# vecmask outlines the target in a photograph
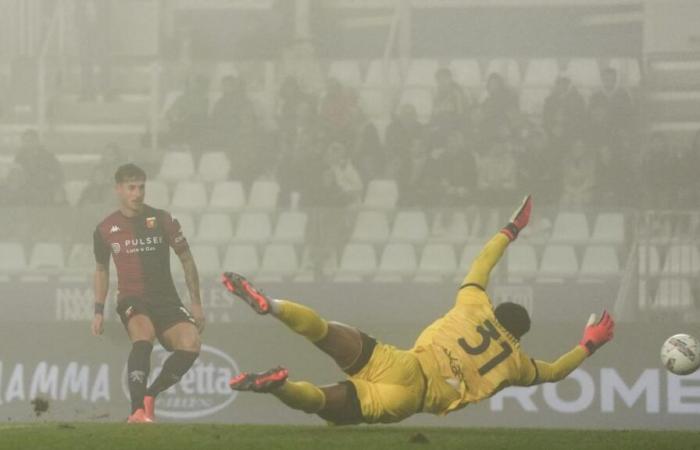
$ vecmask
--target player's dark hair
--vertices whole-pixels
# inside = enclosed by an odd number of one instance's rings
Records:
[[[121,166],[116,170],[114,177],[117,184],[122,183],[126,181],[146,181],[146,175],[145,171],[136,165],[132,163],[128,163]]]
[[[510,302],[505,302],[497,305],[494,311],[496,318],[500,324],[518,340],[529,331],[531,323],[529,315],[526,309],[522,306],[518,304]]]

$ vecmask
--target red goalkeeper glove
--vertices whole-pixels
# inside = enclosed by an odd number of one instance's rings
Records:
[[[614,321],[605,309],[600,320],[595,324],[595,314],[592,314],[584,330],[583,337],[579,344],[585,349],[589,356],[593,354],[596,350],[612,339],[614,335]]]
[[[520,231],[528,224],[532,208],[532,200],[531,195],[527,195],[519,207],[511,217],[510,222],[500,231],[504,234],[512,241],[516,239]]]

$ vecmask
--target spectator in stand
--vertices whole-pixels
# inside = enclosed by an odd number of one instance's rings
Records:
[[[240,133],[241,126],[251,126],[242,122],[249,120],[257,121],[253,104],[247,96],[245,84],[243,80],[233,75],[228,75],[223,78],[221,82],[222,95],[215,103],[212,109],[211,116],[209,121],[212,138],[212,144],[228,148],[235,144]]]
[[[562,167],[563,187],[561,199],[561,205],[568,208],[585,206],[592,203],[596,189],[597,177],[596,179],[597,165],[596,156],[581,139],[574,141],[568,153],[564,158]]]
[[[606,68],[601,73],[602,88],[591,95],[589,103],[589,112],[592,127],[591,132],[606,144],[614,144],[614,140],[618,138],[620,132],[630,130],[634,124],[635,119],[632,101],[630,96],[626,89],[618,84],[617,73],[614,68]]]
[[[17,164],[12,164],[9,169],[5,177],[0,179],[0,206],[6,207],[17,206],[23,206],[29,204],[30,202],[26,188],[27,184],[27,178],[23,168]]]
[[[501,75],[497,73],[492,73],[488,78],[486,89],[487,95],[481,105],[481,111],[483,118],[483,130],[487,139],[493,140],[499,128],[504,125],[508,124],[507,113],[510,107],[519,108],[517,96],[509,89]]]
[[[398,172],[397,181],[399,189],[399,204],[402,206],[420,206],[427,207],[431,205],[432,180],[427,176],[429,160],[427,144],[425,138],[421,136],[415,136],[408,146],[408,153],[401,157],[398,161]]]
[[[548,135],[551,136],[555,127],[562,127],[562,133],[569,139],[572,140],[581,136],[585,128],[586,108],[585,101],[583,97],[573,85],[568,77],[560,76],[556,81],[551,93],[545,100],[542,117],[543,126]]]
[[[207,87],[208,83],[202,76],[188,80],[184,90],[171,105],[166,112],[166,119],[168,123],[169,131],[168,139],[171,144],[188,144],[194,147],[201,142],[208,122],[209,105]]]
[[[431,203],[437,206],[463,206],[473,193],[475,173],[473,156],[468,152],[462,132],[455,129],[445,137],[443,145],[437,146],[432,150],[427,166],[425,175],[433,187],[431,191]]]
[[[354,104],[352,110],[351,130],[353,134],[352,145],[350,149],[350,157],[354,165],[358,170],[364,182],[366,183],[373,179],[384,177],[385,171],[386,158],[377,127],[362,110],[359,104]]]
[[[469,104],[464,92],[460,86],[454,81],[452,73],[449,68],[443,67],[436,71],[435,76],[437,87],[433,100],[433,104],[431,122],[432,127],[440,131],[446,131],[463,128],[469,112]]]
[[[423,124],[419,122],[415,106],[411,104],[402,104],[398,110],[398,112],[392,119],[386,130],[385,142],[387,157],[389,161],[389,172],[396,173],[402,164],[401,161],[407,154],[414,144],[416,139],[423,139],[425,132],[425,128]]]
[[[111,177],[111,174],[106,167],[98,164],[93,171],[90,182],[83,190],[78,203],[79,206],[96,205],[104,205],[109,204],[113,201],[114,191],[114,184]]]
[[[353,106],[357,102],[357,98],[337,80],[330,77],[327,83],[325,95],[321,99],[319,107],[319,118],[321,122],[322,131],[325,142],[332,142],[336,141],[348,144],[349,131]]]
[[[278,117],[278,124],[282,134],[287,135],[297,128],[299,115],[299,108],[303,106],[310,109],[313,114],[315,108],[311,105],[315,105],[314,97],[303,92],[298,82],[294,77],[288,76],[283,82],[280,88],[279,94]]]
[[[643,207],[659,209],[684,209],[690,205],[689,201],[692,197],[692,182],[697,179],[696,167],[691,166],[691,155],[679,146],[674,147],[670,145],[667,138],[663,133],[655,132],[649,137],[649,144],[639,172],[640,176],[639,184],[642,188],[644,194],[642,203]]]
[[[326,153],[326,162],[327,170],[324,174],[324,188],[328,188],[328,192],[337,198],[336,204],[343,207],[360,205],[363,189],[363,182],[357,170],[350,159],[347,149],[342,143],[334,142],[329,147]]]
[[[55,155],[46,150],[41,143],[37,131],[29,128],[23,133],[21,145],[14,162],[21,167],[26,182],[25,186],[27,203],[31,205],[48,205],[59,204],[65,201],[65,193],[63,188],[64,176],[62,167]]]
[[[483,205],[496,206],[512,201],[512,197],[517,187],[517,169],[516,156],[511,143],[503,139],[499,139],[491,145],[488,149],[475,152],[476,175],[478,192],[477,197]]]
[[[519,173],[518,182],[521,186],[522,191],[530,192],[534,198],[538,198],[540,204],[546,205],[558,203],[561,184],[561,150],[550,147],[543,131],[535,130],[524,140],[523,150],[518,156],[518,167]]]
[[[324,203],[319,196],[323,194],[318,187],[321,182],[320,175],[324,171],[323,152],[310,134],[302,133],[297,140],[296,146],[283,152],[277,165],[277,179],[280,185],[280,206],[292,206],[293,198],[299,196],[300,205],[304,207],[320,206]]]

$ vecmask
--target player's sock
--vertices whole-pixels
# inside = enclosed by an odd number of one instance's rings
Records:
[[[468,273],[463,282],[463,286],[468,285],[476,285],[485,290],[489,281],[490,272],[500,259],[511,240],[504,234],[499,232],[488,241],[472,264]]]
[[[150,358],[153,346],[149,341],[140,340],[133,343],[131,351],[128,358],[127,368],[128,372],[128,383],[131,400],[132,413],[137,410],[143,407],[143,399],[146,393],[146,386],[148,377],[150,370]]]
[[[309,413],[315,413],[324,408],[326,400],[324,392],[316,386],[310,383],[302,381],[295,382],[287,381],[280,387],[272,391],[273,394],[289,407]]]
[[[275,306],[272,310],[273,315],[294,331],[310,340],[312,342],[318,342],[327,335],[328,327],[327,321],[322,318],[313,310],[305,306],[285,300],[275,300]]]
[[[175,350],[166,360],[160,373],[156,379],[148,389],[146,394],[155,397],[159,394],[178,382],[182,377],[192,366],[200,353],[181,350]]]

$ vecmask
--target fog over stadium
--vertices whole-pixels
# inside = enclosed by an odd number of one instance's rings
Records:
[[[482,400],[445,416],[416,414],[401,423],[414,426],[611,430],[628,429],[700,431],[700,371],[681,377],[668,372],[658,356],[663,342],[675,333],[700,334],[700,0],[0,0],[0,303],[0,423],[123,423],[140,409],[168,424],[325,425],[317,415],[287,408],[275,397],[238,391],[254,390],[245,374],[273,369],[265,383],[299,379],[327,386],[359,372],[384,343],[411,350],[426,326],[450,311],[467,286],[484,287],[484,305],[517,304],[527,310],[527,336],[498,314],[499,329],[481,324],[482,345],[459,343],[469,355],[480,355],[492,340],[509,348],[477,371],[482,377],[521,346],[537,373],[532,383],[493,385]],[[578,344],[589,316],[607,310],[616,322],[614,339],[576,348],[587,352],[562,382],[548,384],[535,360],[555,361]],[[371,423],[361,383],[348,382],[348,401]],[[284,298],[307,306],[324,319],[286,318]],[[333,354],[346,332],[357,341],[358,355]],[[462,401],[479,389],[454,368],[453,388],[461,382]],[[472,275],[496,241],[500,246],[484,278]],[[304,406],[329,422],[345,423],[323,413],[334,395],[323,389],[323,407]],[[264,293],[264,302],[239,279],[222,277],[223,272],[240,273]],[[516,208],[531,194],[533,211]],[[414,412],[433,412],[422,402]],[[425,373],[421,391],[430,391]],[[331,320],[359,328],[339,328]]]

